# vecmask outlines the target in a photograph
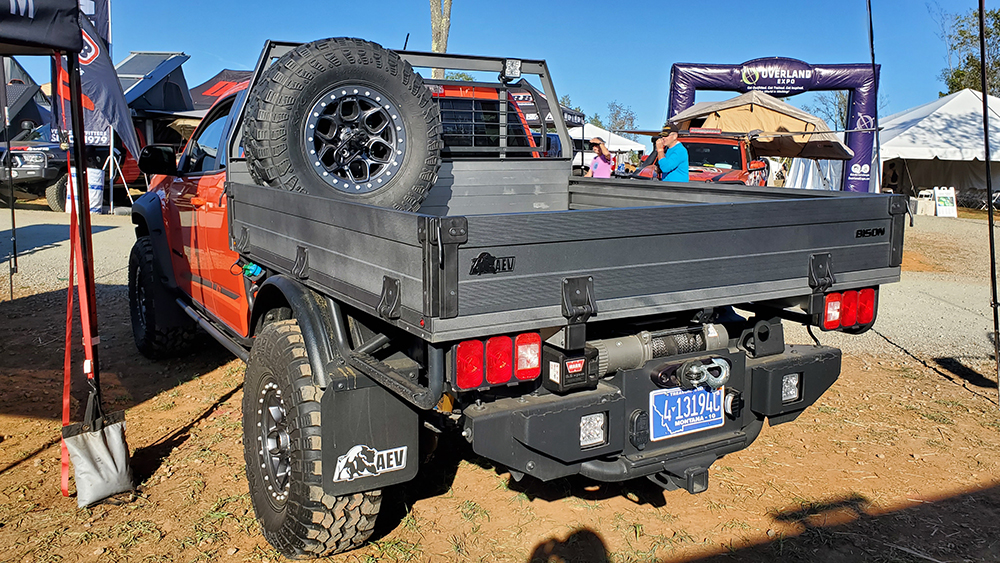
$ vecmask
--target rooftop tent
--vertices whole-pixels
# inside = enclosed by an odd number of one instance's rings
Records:
[[[167,52],[131,52],[129,56],[115,67],[129,107],[138,111],[172,112],[193,110],[194,106],[181,65],[191,57],[183,53]]]
[[[572,139],[580,139],[587,140],[597,137],[604,139],[607,147],[612,152],[644,151],[646,147],[642,144],[631,140],[625,137],[612,133],[607,130],[592,124],[588,123],[580,127],[574,127],[569,129],[569,134]]]
[[[252,71],[224,69],[216,75],[205,82],[191,89],[190,93],[193,104],[194,110],[199,111],[207,111],[215,102],[219,97],[232,87],[251,78]]]
[[[919,190],[942,186],[957,187],[959,201],[971,205],[973,200],[985,200],[986,174],[983,143],[982,94],[977,91],[967,89],[892,115],[880,121],[881,131],[880,158],[882,162],[883,188],[887,187],[890,177],[888,171],[895,171],[898,176],[898,189],[914,196]],[[997,120],[1000,115],[1000,98],[990,96],[988,100],[991,120]],[[1000,146],[1000,129],[994,127],[990,128],[990,146]],[[1000,182],[1000,167],[993,167],[993,182]],[[991,160],[1000,162],[1000,151],[991,152]]]
[[[131,52],[128,57],[116,65],[116,71],[130,109],[134,111],[133,122],[144,137],[144,143],[162,143],[171,144],[178,148],[184,145],[184,137],[168,127],[178,117],[201,117],[203,113],[196,113],[182,66],[190,57],[182,52]]]
[[[6,139],[8,134],[12,140],[26,128],[31,129],[37,126],[48,122],[50,118],[50,108],[38,102],[40,87],[34,84],[14,83],[9,83],[5,87],[9,110],[10,124],[8,128],[0,132],[0,139]]]
[[[762,92],[752,91],[725,101],[699,103],[676,115],[672,120],[684,129],[695,127],[713,128],[728,132],[748,132],[759,130],[763,132],[751,141],[759,156],[794,157],[816,159],[847,160],[853,157],[853,153],[836,134],[832,133],[826,123],[820,118]],[[818,132],[810,135],[791,135],[797,132]]]

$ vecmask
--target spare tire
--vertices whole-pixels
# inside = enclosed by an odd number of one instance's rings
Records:
[[[436,180],[440,161],[440,111],[419,75],[395,53],[371,42],[348,38],[331,38],[301,45],[271,64],[248,96],[245,124],[244,146],[251,175],[259,185],[410,211],[416,210]]]

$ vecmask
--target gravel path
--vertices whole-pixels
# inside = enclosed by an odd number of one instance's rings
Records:
[[[65,213],[20,209],[16,211],[16,230],[18,253],[18,271],[14,276],[14,296],[66,289],[68,283],[69,253],[69,215]],[[128,256],[135,239],[130,216],[91,215],[95,263],[95,277],[99,294],[117,287],[122,291],[127,285],[127,268]],[[11,219],[9,210],[3,209],[0,214],[0,256],[5,262],[0,268],[0,299],[6,300],[10,298],[10,284],[8,280],[8,259],[11,249]]]
[[[848,354],[868,354],[878,357],[910,354],[924,360],[951,358],[966,363],[988,362],[994,350],[990,336],[993,325],[990,298],[988,229],[986,221],[919,216],[905,234],[904,247],[907,253],[921,257],[933,271],[903,271],[900,282],[880,287],[878,314],[874,329],[860,336],[814,331],[822,343],[838,347]],[[795,343],[812,342],[801,325],[786,323],[786,340]]]

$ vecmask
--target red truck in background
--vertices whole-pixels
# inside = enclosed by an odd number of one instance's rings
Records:
[[[678,133],[678,139],[687,150],[689,162],[689,181],[697,182],[740,184],[751,186],[766,186],[769,173],[769,164],[767,160],[757,157],[753,148],[750,135],[745,133],[726,133],[718,129],[693,128]],[[657,177],[655,153],[648,156],[633,177],[651,179]],[[655,137],[650,141],[655,144]]]
[[[693,128],[679,133],[678,139],[688,151],[690,181],[721,183],[733,183],[754,186],[767,186],[768,162],[763,159],[758,159],[754,152],[748,136],[744,133],[725,133],[718,129]]]

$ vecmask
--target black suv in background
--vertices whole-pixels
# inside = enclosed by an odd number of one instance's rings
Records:
[[[48,205],[53,211],[64,212],[67,197],[68,177],[68,166],[67,149],[62,148],[60,143],[51,141],[49,123],[33,129],[24,131],[11,140],[11,160],[10,175],[13,179],[15,199],[32,199],[44,197]],[[107,159],[109,149],[105,146],[95,146],[87,145],[85,158],[89,168],[103,168]],[[6,150],[6,143],[0,143],[0,203],[7,205],[10,194],[8,183],[8,169],[2,156]],[[135,182],[140,176],[134,160],[129,158],[121,163],[126,181]],[[118,148],[115,155],[122,154]]]
[[[11,141],[11,158],[9,174],[13,181],[16,199],[29,199],[45,197],[49,206],[52,210],[61,212],[65,210],[66,193],[68,181],[67,172],[67,152],[57,143],[50,141],[50,126],[46,124],[32,130],[24,131]],[[4,181],[0,189],[0,200],[6,205],[10,196],[8,184],[8,167],[5,165],[0,168],[0,180]],[[6,145],[1,145],[0,152],[6,152]],[[0,163],[6,164],[4,159]]]

